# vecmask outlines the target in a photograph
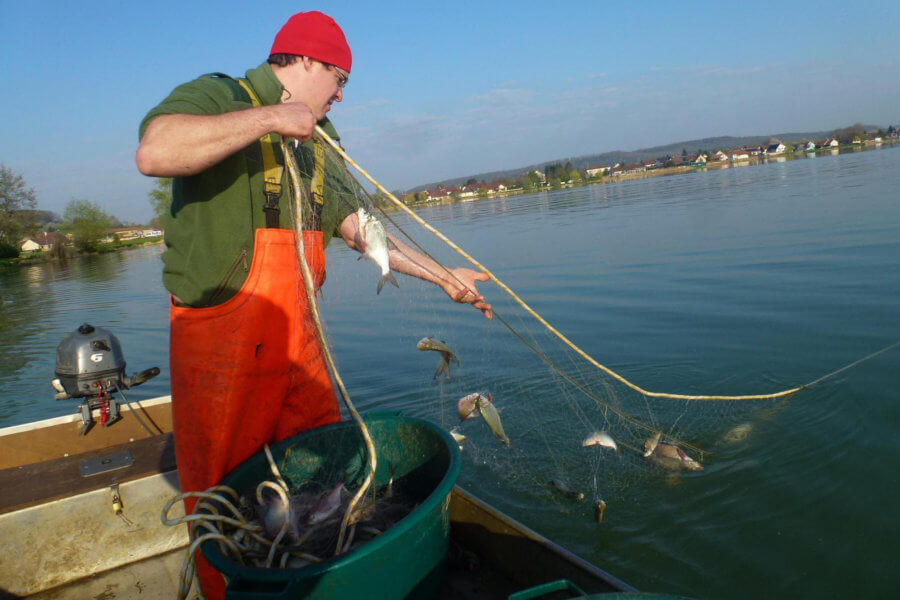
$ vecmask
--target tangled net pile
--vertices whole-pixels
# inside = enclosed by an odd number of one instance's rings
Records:
[[[167,502],[162,511],[162,523],[168,526],[189,524],[190,547],[179,576],[178,598],[186,598],[195,575],[195,553],[204,542],[215,541],[221,552],[242,566],[266,568],[302,568],[350,551],[383,533],[415,508],[415,504],[399,489],[394,489],[393,478],[380,490],[364,496],[363,501],[351,507],[349,501],[350,493],[341,481],[329,489],[322,490],[322,485],[307,481],[292,489],[283,478],[267,444],[264,448],[272,478],[260,482],[253,493],[243,497],[230,487],[222,485],[212,487],[205,491],[178,494]],[[169,514],[174,505],[188,498],[198,498],[192,514],[170,519]],[[345,539],[340,536],[344,514],[349,514],[349,525]]]

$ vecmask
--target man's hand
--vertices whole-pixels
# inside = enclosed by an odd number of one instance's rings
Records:
[[[476,271],[466,268],[461,267],[450,270],[454,277],[451,281],[443,283],[441,287],[454,302],[471,304],[482,312],[488,320],[492,318],[492,308],[490,304],[485,302],[483,296],[478,294],[475,283],[477,281],[485,282],[491,278],[485,273]]]
[[[295,138],[301,141],[306,141],[310,139],[313,133],[317,120],[309,106],[301,102],[285,102],[267,107],[272,113],[274,122],[271,130],[285,137]]]

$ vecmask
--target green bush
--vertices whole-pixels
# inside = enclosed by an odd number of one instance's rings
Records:
[[[0,258],[17,258],[19,255],[19,249],[5,242],[0,241]]]

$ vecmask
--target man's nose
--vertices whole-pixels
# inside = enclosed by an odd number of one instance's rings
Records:
[[[335,101],[339,102],[342,100],[343,96],[343,91],[340,87],[334,97]]]

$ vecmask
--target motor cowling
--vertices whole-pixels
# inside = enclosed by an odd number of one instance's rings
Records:
[[[125,372],[126,363],[119,339],[107,329],[84,323],[75,331],[65,335],[57,346],[55,378],[50,383],[57,392],[56,399],[84,398],[80,408],[83,424],[82,434],[87,433],[93,423],[92,410],[100,409],[101,423],[108,426],[120,418],[117,402],[112,394],[142,383],[160,373],[159,367],[150,368],[127,378]]]
[[[75,331],[65,335],[57,347],[55,374],[67,396],[74,398],[96,395],[100,390],[112,391],[124,387],[126,362],[118,338],[107,329],[84,323]]]

